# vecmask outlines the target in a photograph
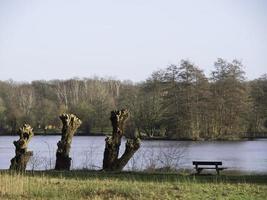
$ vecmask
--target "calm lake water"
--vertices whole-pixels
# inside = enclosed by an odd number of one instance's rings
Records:
[[[197,142],[183,141],[142,141],[141,147],[125,168],[127,170],[140,170],[149,168],[169,166],[170,165],[177,168],[193,169],[192,162],[194,160],[214,160],[223,161],[223,166],[227,167],[230,170],[238,170],[246,172],[263,173],[267,173],[267,140],[261,139],[262,140],[246,141],[201,141]],[[71,150],[72,164],[72,169],[79,169],[86,168],[93,169],[100,169],[102,164],[103,155],[105,143],[105,137],[79,136],[74,136]],[[34,136],[29,145],[28,149],[33,151],[34,155],[27,168],[39,170],[54,168],[55,162],[55,154],[60,136]],[[19,139],[15,136],[0,136],[0,169],[8,169],[10,164],[10,159],[15,155],[13,141]],[[124,139],[121,148],[121,153],[124,149],[124,145],[125,141]]]

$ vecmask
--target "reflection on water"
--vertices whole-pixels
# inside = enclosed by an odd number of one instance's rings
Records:
[[[192,162],[194,160],[214,160],[223,161],[223,165],[228,168],[234,170],[238,170],[250,172],[267,172],[267,140],[241,141],[202,141],[198,142],[182,141],[148,141],[142,141],[142,146],[128,164],[126,168],[128,170],[137,170],[155,167],[163,167],[168,166],[193,169]],[[86,168],[97,169],[101,168],[103,156],[105,137],[74,136],[71,150],[72,164],[72,168]],[[54,168],[55,158],[55,154],[57,147],[57,143],[61,136],[34,136],[29,145],[29,150],[34,151],[34,156],[28,166],[28,169],[47,169]],[[15,155],[13,141],[19,137],[11,136],[0,136],[0,169],[8,169],[10,164],[10,159]],[[124,149],[124,140],[121,149],[121,153]]]

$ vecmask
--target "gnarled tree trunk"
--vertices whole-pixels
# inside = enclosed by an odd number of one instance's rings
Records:
[[[127,140],[126,145],[125,151],[122,156],[118,159],[119,153],[119,151],[121,143],[121,139],[123,135],[124,122],[127,120],[129,114],[128,110],[122,109],[124,110],[117,111],[113,111],[112,110],[110,119],[112,124],[113,130],[112,136],[107,137],[105,141],[106,141],[103,163],[103,170],[112,171],[119,171],[123,169],[130,159],[139,148],[140,146],[140,140],[139,138],[129,139]]]
[[[55,169],[58,170],[70,170],[71,163],[71,159],[69,156],[69,154],[71,146],[72,138],[75,133],[77,129],[81,124],[82,123],[80,119],[74,115],[72,114],[63,114],[59,116],[63,124],[62,131],[62,135],[61,139],[57,144],[58,147],[56,155],[56,162]]]
[[[27,164],[30,158],[33,154],[33,152],[31,151],[27,151],[28,144],[33,135],[34,135],[33,130],[30,125],[26,124],[25,124],[19,129],[18,133],[19,137],[20,137],[18,141],[15,141],[13,142],[15,146],[16,150],[15,151],[15,157],[11,159],[11,163],[10,168],[12,170],[21,171],[25,171],[26,169]]]

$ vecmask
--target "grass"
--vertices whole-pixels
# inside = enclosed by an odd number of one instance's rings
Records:
[[[266,199],[267,193],[267,175],[248,175],[244,176],[240,175],[224,175],[220,176],[210,175],[201,176],[185,175],[179,175],[172,173],[155,173],[133,172],[110,173],[93,171],[78,171],[64,172],[48,171],[20,174],[13,173],[8,171],[0,171],[0,199],[65,199],[63,200],[72,199],[78,200],[81,199],[162,199],[195,199],[216,200],[220,199],[227,200],[239,199],[241,200]]]

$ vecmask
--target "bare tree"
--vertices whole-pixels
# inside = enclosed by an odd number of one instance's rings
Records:
[[[81,120],[74,115],[72,114],[62,114],[60,117],[61,120],[63,124],[62,131],[62,135],[61,139],[57,144],[58,147],[56,155],[57,159],[56,160],[56,164],[55,169],[58,170],[70,170],[71,163],[71,159],[69,156],[71,145],[72,139],[77,129],[81,124],[82,123]]]
[[[110,119],[112,124],[113,130],[112,136],[106,138],[106,144],[104,153],[103,166],[103,170],[112,171],[119,171],[123,169],[127,163],[138,149],[139,149],[140,145],[140,141],[139,138],[129,139],[127,140],[125,150],[123,154],[120,158],[118,158],[121,141],[123,135],[124,123],[127,119],[129,114],[128,110],[122,109],[124,110],[116,110],[111,112],[111,116]]]
[[[32,151],[27,151],[28,144],[30,141],[33,135],[34,135],[33,130],[30,125],[26,124],[25,124],[19,129],[18,133],[19,137],[20,137],[18,141],[14,141],[13,143],[14,143],[16,149],[15,153],[16,153],[15,157],[11,159],[11,163],[10,168],[11,170],[24,171],[26,170],[26,167],[29,160],[33,153]]]

